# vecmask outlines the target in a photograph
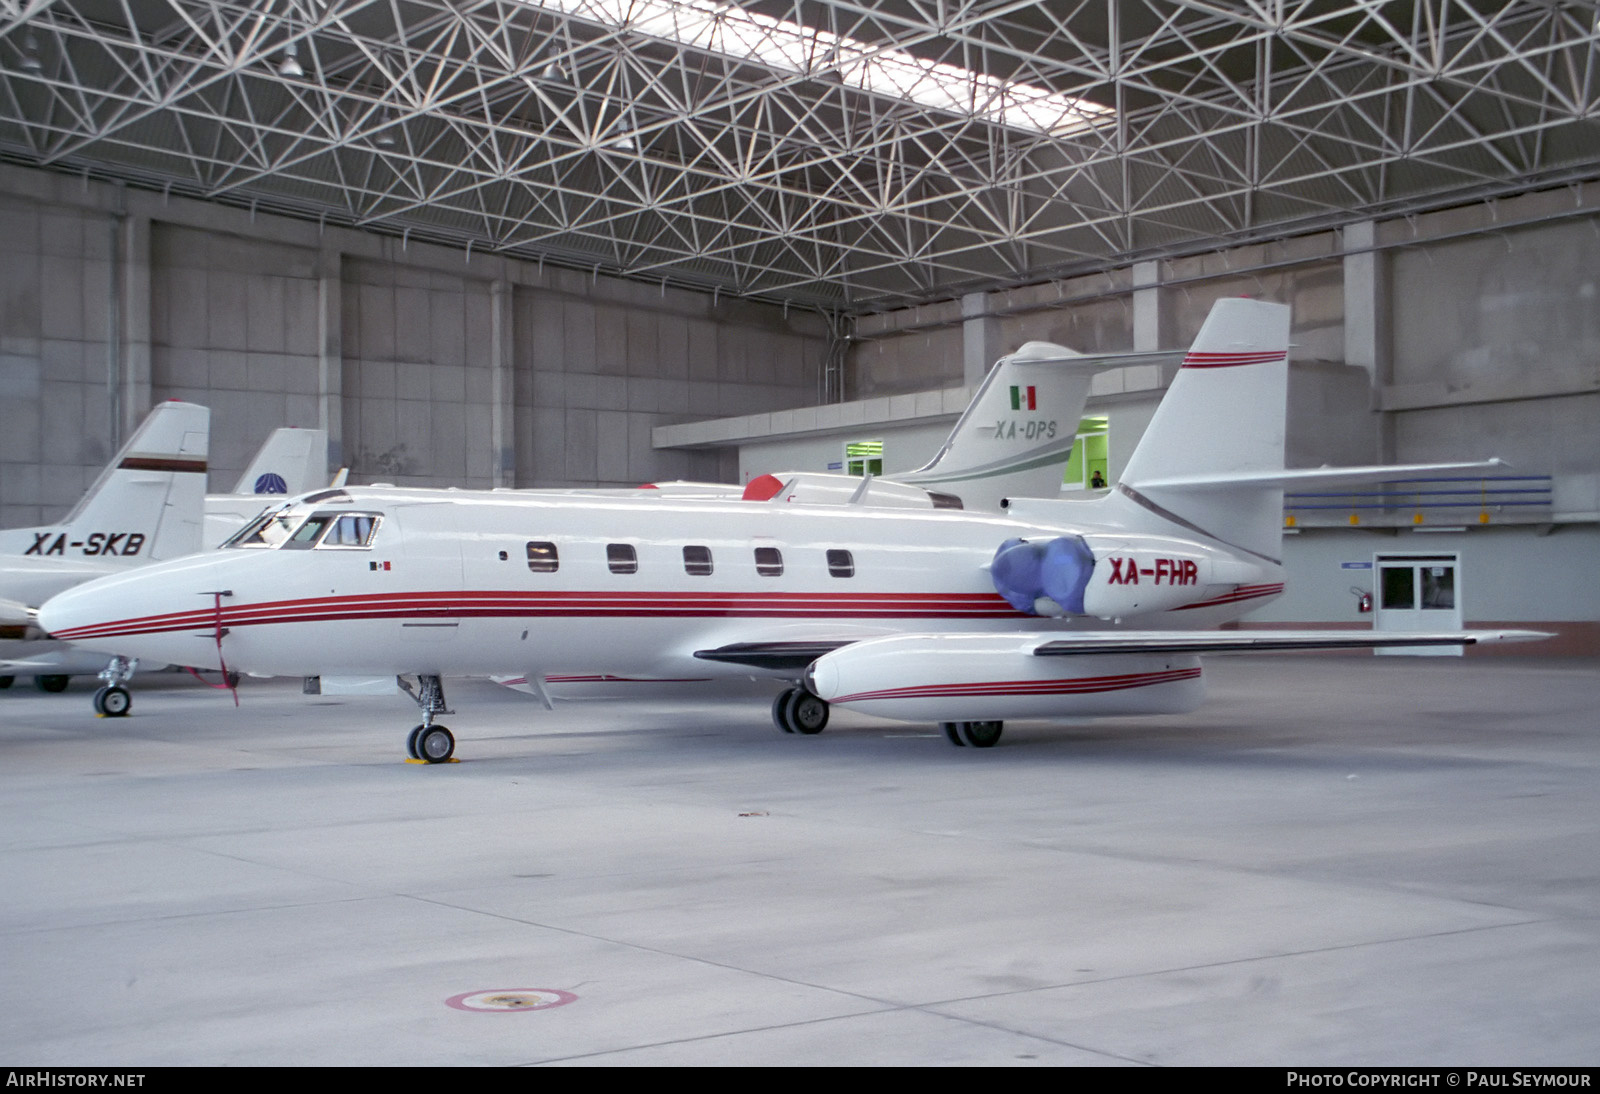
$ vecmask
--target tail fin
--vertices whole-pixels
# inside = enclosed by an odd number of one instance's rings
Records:
[[[1132,503],[1172,524],[1276,561],[1280,554],[1282,528],[1282,485],[1270,477],[1284,468],[1290,308],[1252,299],[1223,299],[1214,306],[1118,482],[1119,505]],[[1242,481],[1225,483],[1230,475]]]
[[[15,544],[15,553],[69,559],[113,557],[147,561],[179,557],[200,550],[209,439],[209,409],[198,405],[171,401],[157,405],[70,513],[57,525],[5,533],[8,554]]]
[[[969,508],[995,508],[1003,496],[1054,497],[1058,494],[1094,373],[1108,368],[1165,361],[1177,357],[1171,352],[1084,355],[1051,343],[1031,342],[997,361],[934,459],[918,470],[893,476],[896,481],[956,493]]]
[[[326,430],[285,427],[274,431],[260,449],[231,492],[240,495],[277,494],[296,495],[328,485],[328,438]]]

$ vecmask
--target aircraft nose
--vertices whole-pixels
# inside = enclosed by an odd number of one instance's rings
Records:
[[[86,586],[79,586],[59,593],[45,602],[37,611],[38,626],[55,637],[65,638],[70,634],[92,629],[94,624],[106,621],[108,615],[101,597]]]

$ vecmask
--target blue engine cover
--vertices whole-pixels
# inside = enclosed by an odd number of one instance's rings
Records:
[[[1084,614],[1083,594],[1094,567],[1094,555],[1080,537],[1064,536],[1043,542],[1031,542],[1016,538],[1005,541],[997,551],[990,568],[991,576],[996,591],[1017,610],[1036,615],[1035,602],[1040,596],[1047,597],[1069,613]]]

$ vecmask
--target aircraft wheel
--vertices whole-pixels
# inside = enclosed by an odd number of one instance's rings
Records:
[[[795,693],[785,708],[786,721],[794,727],[792,731],[806,735],[814,735],[821,732],[826,726],[829,718],[829,707],[826,701],[802,689],[795,689]]]
[[[417,757],[431,764],[445,763],[452,757],[455,745],[455,739],[448,729],[442,726],[435,725],[423,729],[416,739]]]
[[[419,737],[426,727],[420,723],[412,729],[408,735],[406,743],[406,751],[409,758],[416,759],[422,758],[419,754],[417,747],[417,742]]]
[[[70,675],[55,675],[40,675],[35,677],[35,684],[38,690],[48,693],[59,693],[66,690],[70,682]]]
[[[97,712],[107,717],[125,717],[131,708],[131,695],[128,689],[114,685],[100,688],[94,695],[94,707]]]
[[[13,685],[15,677],[10,675],[0,676],[0,690],[7,689]]]
[[[1002,735],[1003,722],[999,721],[961,722],[958,729],[966,745],[977,748],[988,748],[996,745]]]
[[[800,689],[796,688],[789,688],[780,693],[774,700],[771,711],[773,723],[782,732],[788,734],[794,733],[795,729],[788,719],[788,706]]]
[[[962,723],[944,722],[941,727],[949,742],[956,747],[965,747],[966,743],[961,734]]]

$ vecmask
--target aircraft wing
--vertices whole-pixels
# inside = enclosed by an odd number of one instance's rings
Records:
[[[1145,631],[1090,631],[1053,636],[1039,635],[1042,640],[1029,651],[1033,656],[1088,656],[1100,654],[1165,654],[1256,653],[1418,646],[1474,645],[1478,643],[1541,640],[1552,636],[1546,632],[1519,630],[1428,632],[1360,632],[1317,630],[1235,630],[1203,632]],[[803,670],[819,657],[870,638],[736,643],[694,652],[695,658],[768,670]]]
[[[1553,636],[1546,632],[1517,630],[1429,632],[1251,630],[1200,632],[1128,631],[1116,632],[1086,632],[1056,637],[1040,643],[1030,651],[1035,656],[1076,656],[1137,653],[1170,654],[1242,653],[1427,646],[1468,645],[1491,642],[1542,640]]]
[[[754,642],[730,644],[712,649],[694,651],[693,657],[703,660],[743,665],[768,670],[802,670],[820,656],[862,640],[856,639],[805,641]]]

